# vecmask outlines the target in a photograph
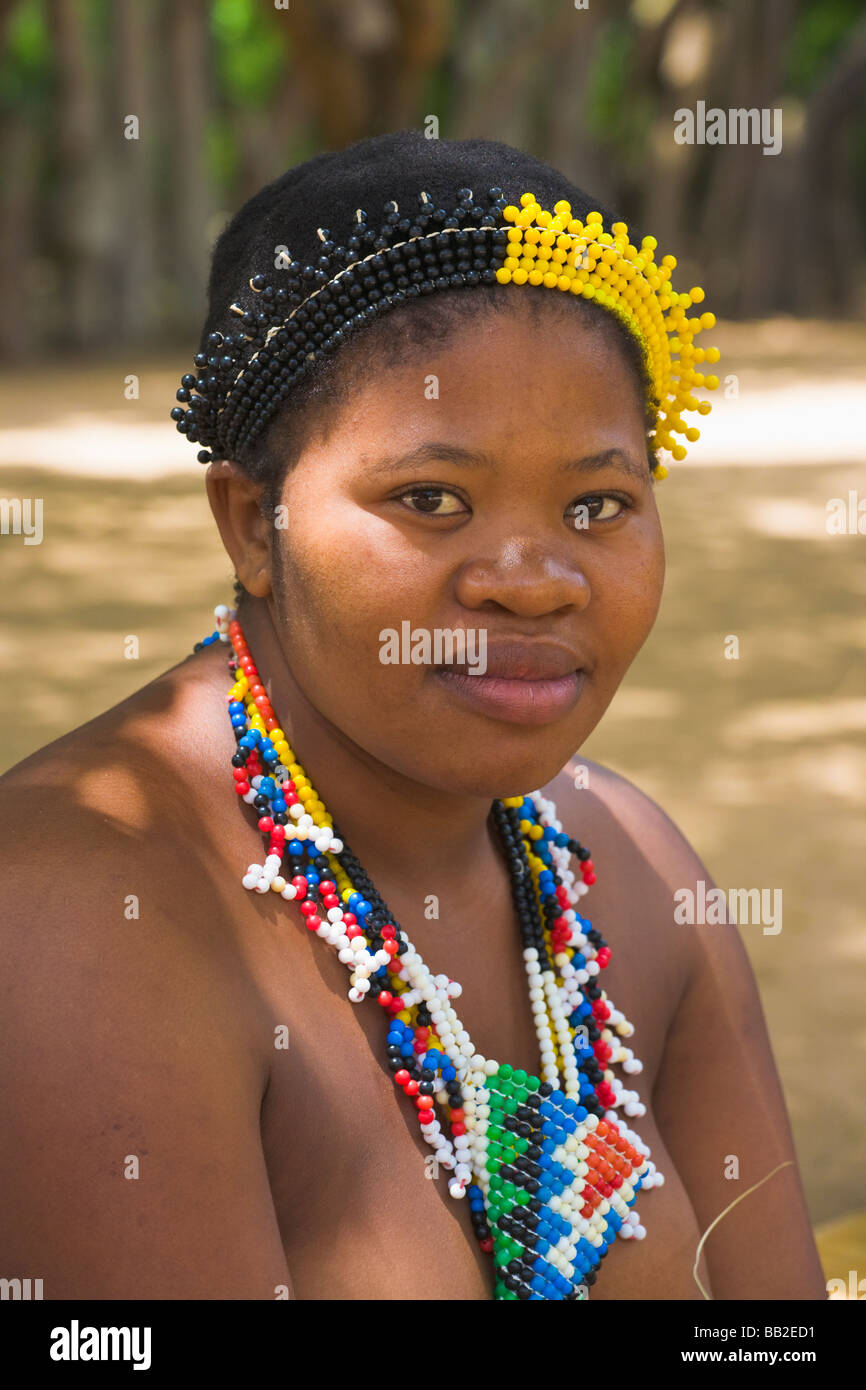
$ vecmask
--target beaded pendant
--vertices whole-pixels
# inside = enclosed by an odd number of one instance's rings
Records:
[[[515,1298],[522,1285],[541,1300],[574,1299],[589,1290],[583,1280],[595,1271],[615,1234],[621,1230],[642,1180],[636,1170],[645,1165],[640,1154],[611,1123],[591,1115],[562,1092],[503,1063],[487,1084],[490,1113],[485,1144],[487,1181],[480,1188],[494,1236],[494,1260],[497,1278],[496,1298]],[[597,1248],[576,1231],[572,1223],[576,1211],[587,1221],[603,1198],[610,1200],[604,1246]]]
[[[663,1184],[647,1147],[616,1111],[630,1117],[647,1113],[636,1091],[628,1090],[611,1068],[636,1074],[643,1066],[623,1041],[634,1029],[596,982],[612,953],[592,924],[575,909],[596,878],[588,850],[563,831],[553,803],[538,792],[493,802],[492,813],[508,861],[541,1057],[541,1077],[478,1054],[453,1007],[462,987],[446,975],[432,975],[340,834],[281,730],[234,612],[221,604],[215,611],[216,630],[195,649],[220,641],[233,644],[228,711],[238,746],[231,765],[236,793],[255,808],[268,851],[263,864],[250,864],[242,881],[246,889],[298,902],[306,927],[334,947],[350,972],[349,1000],[375,999],[387,1018],[387,1062],[397,1084],[414,1105],[422,1136],[433,1151],[425,1161],[428,1177],[446,1170],[450,1196],[467,1201],[479,1246],[493,1257],[495,1300],[575,1300],[586,1298],[615,1237],[642,1239],[646,1233],[634,1208],[637,1191]],[[568,864],[573,855],[581,868],[579,883]]]

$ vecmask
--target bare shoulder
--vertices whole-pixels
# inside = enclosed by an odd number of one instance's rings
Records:
[[[6,1133],[15,1139],[0,1151],[0,1183],[6,1196],[0,1215],[0,1243],[11,1268],[43,1277],[45,1298],[273,1298],[275,1287],[289,1282],[260,1143],[259,1112],[268,1075],[250,1034],[255,1002],[248,1000],[232,934],[219,928],[226,915],[213,876],[194,857],[194,825],[181,834],[180,820],[190,813],[178,751],[167,733],[157,736],[174,677],[172,675],[19,765],[0,781],[0,938],[4,967],[4,1006],[0,1014],[0,1093]]]
[[[591,834],[602,853],[636,854],[653,862],[659,874],[669,881],[684,882],[697,871],[707,875],[705,867],[683,832],[657,802],[626,777],[601,764],[576,754],[550,784],[550,794],[558,805],[591,826]]]
[[[215,663],[187,660],[168,670],[108,710],[35,752],[0,777],[0,894],[17,909],[4,919],[7,932],[21,916],[59,900],[67,913],[86,915],[82,930],[93,920],[92,903],[97,900],[107,907],[116,897],[141,896],[142,903],[171,917],[173,899],[187,923],[197,920],[198,913],[189,911],[189,887],[197,878],[190,852],[199,834],[201,786],[209,768],[223,760],[225,731],[216,721],[220,705],[204,697],[215,676]],[[38,881],[38,896],[31,889]]]
[[[611,996],[640,1029],[643,1062],[648,1063],[653,1117],[685,1185],[701,1230],[731,1208],[708,1242],[706,1251],[714,1298],[809,1300],[825,1298],[824,1282],[813,1239],[788,1118],[754,973],[736,921],[687,921],[676,911],[678,890],[710,892],[716,886],[706,866],[670,817],[647,795],[627,779],[598,764],[577,758],[566,766],[546,791],[556,801],[562,825],[591,848],[600,878],[592,890],[602,932],[621,933],[628,951],[610,963]]]
[[[551,785],[562,798],[561,806],[578,819],[582,809],[593,859],[624,881],[633,906],[640,904],[641,920],[652,929],[653,949],[673,949],[685,965],[682,994],[711,978],[719,992],[733,988],[756,1004],[757,994],[753,971],[740,933],[733,922],[715,931],[683,920],[685,914],[680,910],[684,892],[694,894],[697,901],[717,887],[711,873],[682,830],[656,801],[627,778],[589,759],[574,757]]]
[[[211,927],[205,940],[206,902],[198,885],[208,882],[191,854],[199,830],[195,787],[209,733],[207,726],[196,726],[197,687],[207,672],[182,662],[117,705],[33,754],[0,777],[0,939],[5,951],[26,948],[28,971],[45,969],[55,950],[65,952],[72,979],[89,951],[104,980],[109,970],[137,966],[147,977],[162,955],[176,963],[198,952],[215,963],[220,949],[219,915],[210,917]]]
[[[676,1015],[682,1024],[688,997],[714,995],[719,1009],[729,1010],[731,999],[742,999],[742,1026],[752,1033],[762,1027],[762,1015],[754,973],[736,923],[715,929],[686,922],[680,907],[685,893],[700,899],[717,887],[710,871],[681,829],[658,803],[629,779],[600,764],[576,755],[547,788],[567,829],[590,847],[599,881],[592,889],[592,900],[606,921],[614,924],[644,979],[665,985],[661,998],[667,1032]]]
[[[204,653],[183,661],[149,681],[117,704],[28,756],[0,776],[0,811],[20,798],[36,797],[42,814],[60,797],[66,796],[84,808],[98,803],[109,817],[137,801],[143,814],[147,809],[146,803],[167,783],[169,773],[182,776],[181,750],[187,765],[195,765],[199,751],[209,751],[213,739],[211,710],[203,695],[219,678],[216,660]],[[21,817],[21,829],[25,831],[30,817]],[[206,710],[209,722],[201,722]]]
[[[75,951],[105,951],[104,968],[112,962],[111,943],[122,943],[122,953],[135,952],[137,942],[153,954],[163,950],[176,956],[199,949],[215,961],[220,951],[219,913],[208,913],[208,885],[211,881],[194,852],[203,832],[200,798],[203,775],[215,760],[213,743],[224,731],[210,726],[212,703],[200,697],[211,672],[205,664],[181,663],[110,709],[28,757],[0,777],[0,931],[9,945],[23,932],[33,947],[48,943],[52,931],[62,924]],[[137,932],[129,923],[147,922],[149,930]],[[31,957],[38,966],[41,953],[34,949]],[[128,926],[116,937],[118,922]]]
[[[676,891],[702,877],[709,881],[708,871],[682,831],[656,802],[629,779],[598,763],[576,754],[544,790],[556,804],[558,817],[571,835],[589,849],[597,879],[585,901],[587,912],[615,953],[608,975],[614,997],[621,1008],[620,996],[638,995],[632,1007],[641,1020],[645,1063],[653,1076],[667,1029],[698,964],[698,942],[677,924],[674,913]]]

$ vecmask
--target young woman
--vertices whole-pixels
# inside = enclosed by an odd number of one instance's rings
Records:
[[[549,167],[498,143],[431,141],[406,133],[374,139],[292,169],[243,207],[215,247],[202,351],[178,392],[177,425],[203,448],[209,501],[237,578],[237,614],[218,610],[216,639],[111,710],[17,766],[3,779],[4,1131],[3,1269],[41,1276],[46,1298],[149,1299],[823,1299],[825,1292],[756,987],[736,927],[678,924],[673,894],[711,876],[665,813],[628,781],[579,755],[652,627],[661,601],[665,557],[655,497],[661,447],[680,459],[715,350],[697,348],[703,291],[671,285],[675,265]]]

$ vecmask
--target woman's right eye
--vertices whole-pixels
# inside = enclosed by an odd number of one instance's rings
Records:
[[[395,499],[407,506],[409,510],[423,515],[436,516],[451,516],[459,514],[466,509],[461,506],[458,510],[444,511],[437,510],[441,499],[449,498],[459,503],[460,501],[456,494],[444,488],[438,487],[412,488]],[[421,503],[420,507],[410,506],[406,500],[410,498]]]

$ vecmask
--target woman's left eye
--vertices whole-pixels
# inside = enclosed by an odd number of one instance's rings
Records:
[[[577,516],[576,525],[582,520],[587,521],[609,521],[617,519],[627,510],[631,508],[633,504],[627,497],[617,494],[588,494],[576,500],[571,506],[580,508]],[[605,515],[604,511],[606,506],[612,508]]]
[[[423,488],[416,488],[401,494],[397,500],[404,502],[410,498],[421,502],[421,506],[417,508],[410,506],[408,509],[422,515],[447,516],[459,514],[459,510],[443,511],[437,510],[439,500],[443,498],[450,498],[454,501],[459,502],[459,498],[453,493],[441,487],[425,487]]]

